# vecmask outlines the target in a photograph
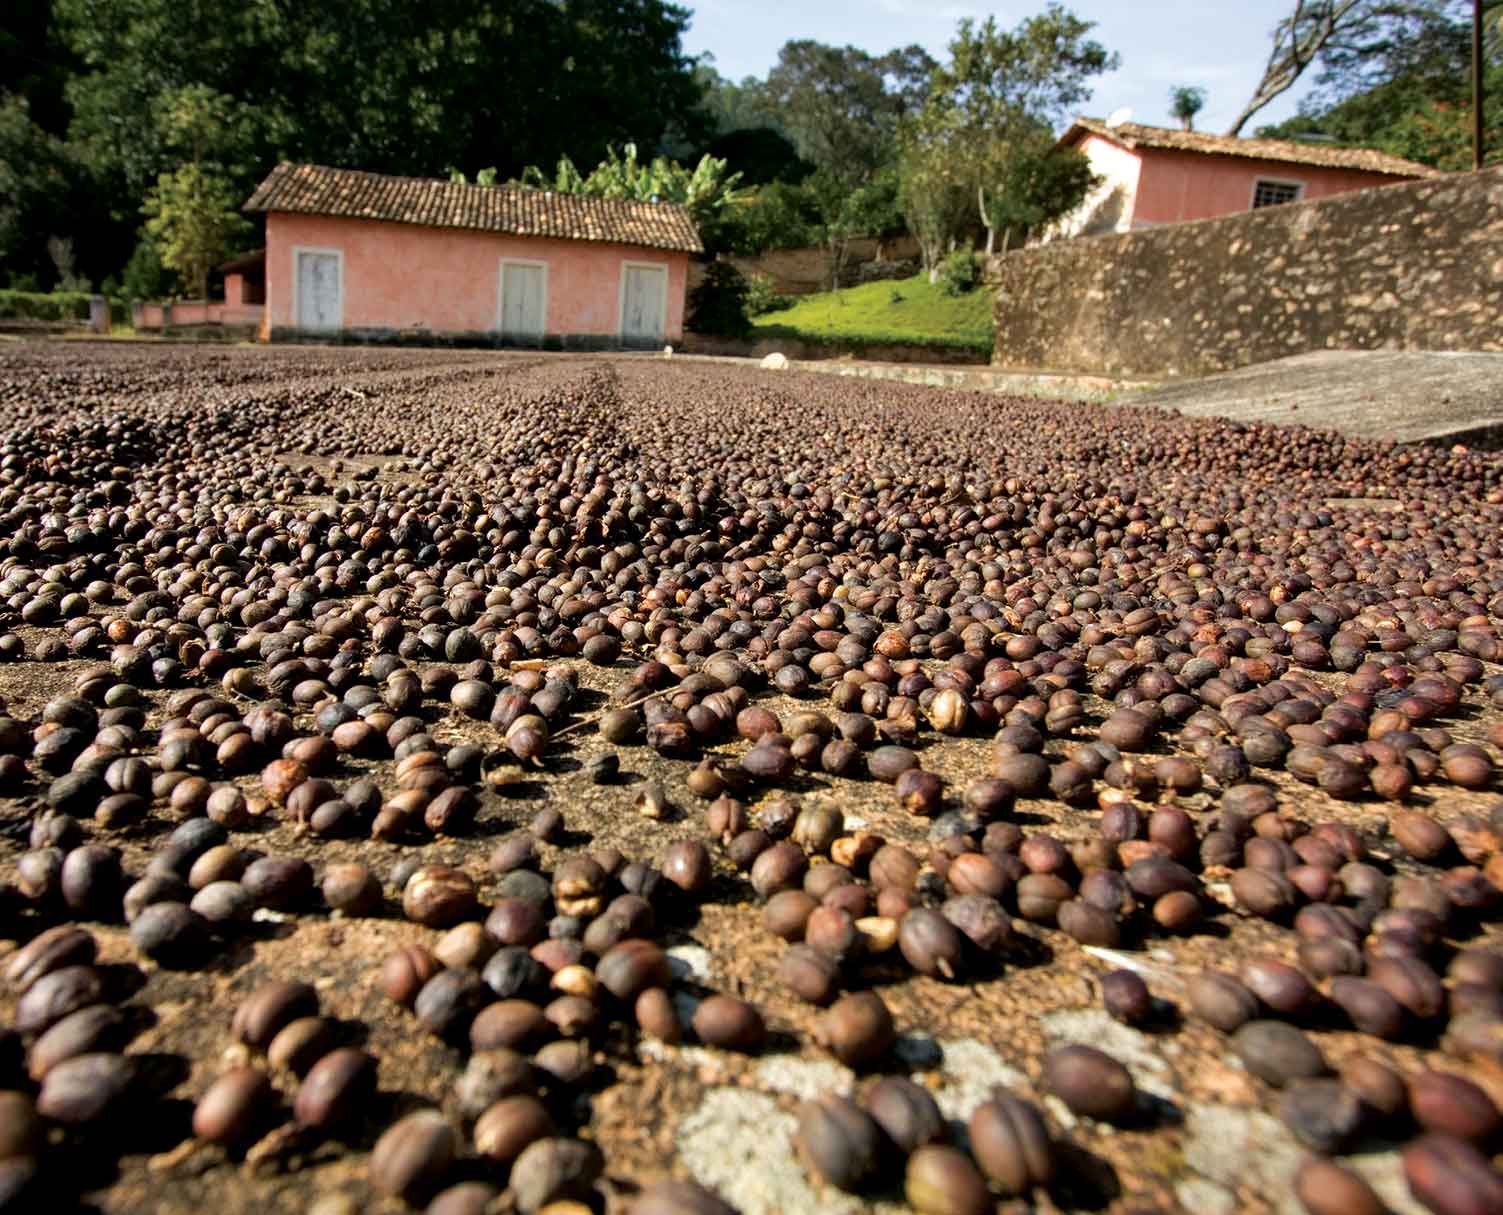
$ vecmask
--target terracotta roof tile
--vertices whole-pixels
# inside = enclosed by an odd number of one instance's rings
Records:
[[[623,244],[695,253],[704,249],[688,210],[678,204],[643,202],[458,183],[445,180],[396,177],[353,170],[284,163],[273,169],[242,208],[250,212],[286,212],[378,220],[427,226]]]
[[[1089,132],[1111,139],[1129,149],[1142,148],[1167,149],[1325,167],[1361,170],[1408,178],[1435,176],[1439,171],[1424,165],[1372,149],[1339,147],[1320,143],[1237,137],[1127,123],[1111,127],[1099,119],[1078,117],[1061,140],[1061,144],[1074,143],[1080,133]]]

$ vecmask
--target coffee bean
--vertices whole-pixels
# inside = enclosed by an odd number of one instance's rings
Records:
[[[101,1002],[104,996],[103,985],[98,971],[93,966],[73,964],[49,971],[33,982],[17,1002],[12,1025],[21,1034],[39,1034],[69,1015],[85,1007]]]
[[[131,943],[144,955],[166,967],[186,968],[200,961],[209,944],[208,930],[204,920],[186,905],[178,902],[159,902],[145,908],[132,924],[130,930]]]
[[[310,1016],[293,1020],[278,1031],[267,1048],[267,1060],[275,1067],[285,1069],[300,1077],[305,1076],[317,1062],[334,1048],[337,1036],[334,1023],[324,1017]]]
[[[441,963],[431,952],[421,945],[409,945],[399,949],[384,961],[379,980],[382,991],[396,1003],[410,1007],[424,985],[443,968]]]
[[[43,931],[7,959],[4,978],[18,991],[23,992],[44,975],[67,966],[90,965],[96,956],[96,944],[93,935],[75,924],[61,924]]]
[[[231,1030],[236,1039],[254,1048],[265,1049],[280,1030],[296,1018],[318,1015],[318,995],[310,984],[295,981],[273,980],[262,984],[239,1005],[233,1019]]]
[[[1104,975],[1100,981],[1103,1004],[1109,1015],[1125,1024],[1137,1026],[1145,1023],[1153,1012],[1153,1001],[1146,984],[1138,974],[1130,970],[1116,970]]]
[[[294,1099],[294,1116],[298,1126],[325,1131],[334,1130],[352,1121],[364,1111],[376,1088],[376,1061],[372,1056],[356,1048],[345,1047],[334,1050],[318,1061],[303,1079]]]
[[[1258,1015],[1257,998],[1240,982],[1228,975],[1207,971],[1191,977],[1187,983],[1187,992],[1191,1008],[1198,1017],[1225,1033],[1233,1033]]]
[[[611,947],[601,958],[595,969],[595,976],[601,985],[620,1001],[632,1001],[643,991],[652,987],[667,987],[671,981],[672,974],[666,954],[653,942],[640,939],[627,939]]]
[[[208,1142],[231,1144],[247,1141],[255,1131],[275,1100],[276,1094],[266,1073],[255,1067],[238,1067],[220,1075],[205,1092],[196,1105],[193,1117],[193,1131],[198,1138]]]
[[[459,1149],[458,1136],[443,1115],[435,1110],[418,1110],[402,1118],[387,1129],[373,1146],[368,1167],[369,1182],[377,1193],[401,1198],[412,1204],[420,1203],[437,1190],[456,1159]]]
[[[1467,1141],[1447,1134],[1431,1132],[1414,1139],[1402,1149],[1401,1159],[1410,1193],[1436,1215],[1476,1215],[1503,1210],[1503,1179],[1486,1157]]]
[[[586,1198],[603,1169],[603,1160],[599,1149],[592,1143],[575,1139],[547,1138],[531,1143],[512,1164],[510,1184],[520,1215],[534,1215],[547,1205],[565,1200]]]
[[[777,973],[780,980],[801,999],[814,1004],[825,1004],[833,999],[838,989],[839,979],[838,963],[831,957],[802,944],[795,944],[786,951],[780,960]]]
[[[898,943],[903,956],[914,969],[923,975],[953,979],[963,966],[962,937],[958,930],[938,912],[927,908],[915,908],[904,915],[900,921]]]
[[[475,918],[479,911],[475,883],[466,873],[452,867],[434,865],[421,867],[409,877],[403,889],[402,901],[403,911],[408,919],[429,927],[446,928],[465,920]]]
[[[1295,1027],[1276,1021],[1254,1020],[1242,1025],[1232,1036],[1232,1047],[1250,1072],[1278,1088],[1297,1080],[1314,1078],[1325,1074],[1328,1070],[1325,1060],[1318,1047],[1303,1033]]]
[[[1364,1110],[1357,1095],[1344,1087],[1340,1081],[1328,1079],[1305,1079],[1291,1082],[1279,1099],[1279,1116],[1294,1136],[1313,1150],[1328,1155],[1340,1152],[1352,1141],[1360,1130],[1364,1119]]]
[[[993,1099],[977,1107],[970,1117],[968,1129],[972,1149],[984,1173],[1004,1197],[1020,1196],[1037,1186],[1048,1186],[1056,1173],[1053,1147],[1041,1114],[1033,1104],[999,1092]]]
[[[1329,1160],[1312,1157],[1303,1162],[1294,1178],[1293,1191],[1311,1215],[1384,1215],[1389,1210],[1366,1181],[1350,1170]]]
[[[819,1019],[814,1034],[815,1040],[847,1066],[858,1069],[872,1065],[887,1055],[897,1037],[890,1011],[877,993],[867,991],[852,993],[841,997]]]
[[[130,1057],[114,1053],[101,1052],[83,1054],[60,1062],[48,1071],[43,1081],[36,1105],[37,1111],[44,1117],[65,1125],[80,1125],[98,1122],[123,1114],[133,1106],[132,1092],[137,1076],[136,1062]]]
[[[696,1009],[692,1018],[692,1027],[699,1039],[709,1045],[737,1051],[753,1052],[759,1049],[766,1036],[765,1024],[759,1011],[752,1004],[724,994],[716,994],[705,999]]]
[[[923,1215],[986,1215],[994,1209],[985,1181],[968,1156],[950,1146],[930,1144],[920,1148],[909,1157],[905,1180],[905,1195],[910,1205]]]
[[[1045,1060],[1044,1069],[1047,1086],[1076,1114],[1101,1120],[1114,1122],[1126,1120],[1136,1111],[1137,1095],[1132,1077],[1121,1063],[1096,1048],[1078,1044],[1055,1049]]]
[[[794,1139],[795,1150],[805,1165],[820,1181],[846,1191],[855,1192],[879,1170],[882,1161],[881,1131],[873,1119],[848,1099],[831,1093],[800,1105],[797,1115],[798,1124]]]
[[[1485,1091],[1471,1080],[1457,1074],[1430,1070],[1418,1073],[1409,1079],[1408,1090],[1409,1105],[1415,1119],[1424,1130],[1438,1132],[1479,1143],[1489,1140],[1499,1127],[1499,1111]]]
[[[530,1144],[556,1134],[554,1121],[541,1102],[531,1095],[519,1094],[499,1099],[488,1107],[477,1120],[474,1132],[475,1150],[484,1156],[501,1163],[509,1163],[517,1158]]]
[[[923,1088],[905,1077],[889,1076],[880,1079],[867,1090],[862,1102],[865,1109],[899,1151],[907,1155],[923,1145],[943,1139],[945,1132],[944,1120],[932,1096]]]
[[[114,1005],[96,1004],[78,1010],[59,1020],[34,1040],[27,1054],[27,1071],[33,1080],[41,1081],[50,1069],[62,1061],[82,1054],[114,1050],[124,1046],[131,1036],[125,1015]]]

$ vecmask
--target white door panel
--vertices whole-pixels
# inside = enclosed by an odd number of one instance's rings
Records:
[[[336,253],[300,251],[297,257],[298,327],[307,330],[328,331],[340,328],[342,310],[342,291],[340,259]]]
[[[534,264],[504,262],[502,267],[500,332],[503,338],[518,342],[537,343],[542,341],[545,331],[545,266]]]
[[[665,267],[626,265],[623,269],[622,304],[622,336],[624,344],[654,346],[662,342],[665,330],[666,316],[667,275]]]

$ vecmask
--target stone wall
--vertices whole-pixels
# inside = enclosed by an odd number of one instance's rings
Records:
[[[993,258],[987,267],[997,331],[993,364],[1005,367],[1148,376],[1204,374],[1319,349],[1503,350],[1503,167],[1474,174],[1456,174],[1209,220],[1051,243]]]

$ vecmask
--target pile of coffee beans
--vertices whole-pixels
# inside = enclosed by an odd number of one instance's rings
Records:
[[[1357,1144],[1396,1151],[1410,1199],[1438,1213],[1503,1210],[1497,1147],[1503,1054],[1503,798],[1503,457],[1347,439],[1333,433],[665,361],[354,351],[0,347],[0,917],[7,941],[0,1074],[0,1210],[89,1194],[101,1170],[69,1170],[69,1151],[101,1157],[131,1183],[182,1188],[183,1202],[346,1155],[364,1156],[358,1193],[448,1215],[491,1209],[720,1212],[731,1208],[662,1154],[680,1109],[651,1111],[670,1131],[650,1160],[596,1134],[613,1091],[692,1044],[743,1077],[743,1056],[795,1050],[855,1072],[851,1087],[789,1104],[793,1152],[812,1183],[943,1215],[1041,1194],[1068,1206],[1083,1173],[1110,1173],[1125,1202],[1168,1194],[1142,1147],[1174,1122],[1111,1050],[1082,1041],[1030,1047],[1021,1075],[949,1123],[902,1042],[953,1016],[1003,1050],[1036,1018],[1087,998],[1121,1024],[1241,1075],[1246,1095],[1311,1155],[1280,1194],[1227,1194],[1227,1202],[1296,1200],[1315,1215],[1383,1207],[1350,1155]],[[117,1133],[142,1101],[169,1101],[152,1137]],[[703,943],[709,968],[676,961],[675,946]]]

